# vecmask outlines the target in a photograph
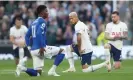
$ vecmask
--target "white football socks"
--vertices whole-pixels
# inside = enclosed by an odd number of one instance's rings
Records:
[[[100,68],[105,67],[105,66],[107,62],[106,60],[105,62],[95,65],[90,66],[86,69],[82,69],[83,72],[92,72]]]
[[[105,55],[105,59],[106,61],[110,61],[110,50],[109,49],[105,49],[105,53],[104,51]]]
[[[24,49],[23,48],[19,48],[19,63],[20,61],[20,60],[24,58]]]
[[[74,68],[75,66],[74,65],[74,61],[73,57],[71,58],[68,59],[68,60],[70,68]]]
[[[71,46],[70,45],[66,47],[66,53],[67,59],[69,63],[70,68],[75,68],[74,65],[73,53],[71,51]]]
[[[56,65],[53,65],[50,70],[55,72],[55,71],[57,67]]]

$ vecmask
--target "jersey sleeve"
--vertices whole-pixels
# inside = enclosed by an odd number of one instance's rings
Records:
[[[123,36],[127,36],[128,34],[128,29],[126,24],[124,22],[122,30],[123,35],[122,33]]]
[[[88,26],[87,29],[86,28],[88,35],[90,32],[90,30]]]
[[[109,33],[110,31],[109,25],[110,26],[108,23],[106,26],[105,32]]]
[[[28,29],[25,25],[24,27],[25,35],[26,33],[28,30]]]
[[[14,31],[13,28],[10,28],[10,34],[9,32],[10,36],[12,36],[14,35]]]
[[[75,29],[76,34],[80,33],[81,35],[83,32],[83,30],[82,25],[77,25],[76,24]]]
[[[46,27],[46,24],[44,23],[42,23],[39,27],[37,34],[40,42],[40,47],[42,48],[46,47],[46,34],[45,36],[46,30],[45,31]]]
[[[123,32],[127,32],[128,30],[127,26],[124,22]]]
[[[26,33],[25,38],[26,45],[29,46],[31,45],[31,41],[30,43],[31,39],[30,41],[32,35],[32,31],[30,26]]]

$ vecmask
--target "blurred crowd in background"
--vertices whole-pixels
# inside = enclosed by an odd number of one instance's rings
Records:
[[[79,19],[85,23],[88,27],[90,31],[90,38],[93,45],[102,45],[108,41],[104,39],[104,31],[107,23],[111,21],[111,13],[113,10],[112,4],[113,5],[112,1],[95,1],[97,2],[89,1],[56,1],[58,2],[52,1],[45,2],[35,1],[0,1],[0,40],[9,40],[9,30],[14,24],[14,17],[17,15],[21,15],[21,16],[23,19],[23,24],[28,28],[32,22],[36,19],[37,16],[36,16],[35,12],[37,5],[43,4],[47,5],[49,13],[48,25],[47,30],[47,44],[50,45],[68,45],[72,43],[73,33],[74,35],[74,29],[70,23],[69,22],[69,18],[68,16],[70,12],[75,11],[78,13]],[[119,1],[117,4],[118,10],[120,14],[121,21],[124,21],[128,26],[129,31],[128,32],[128,40],[125,40],[124,43],[126,45],[131,45],[133,44],[132,40],[133,42],[133,8],[131,4],[131,7],[129,2],[127,2]]]

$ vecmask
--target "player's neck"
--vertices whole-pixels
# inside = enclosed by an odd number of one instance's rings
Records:
[[[46,18],[41,15],[37,16],[40,17],[44,19],[45,21]]]
[[[120,23],[119,19],[116,23],[113,24],[119,24]]]
[[[119,21],[115,22],[112,23],[116,24],[119,24],[121,22]]]
[[[76,24],[80,21],[78,19],[75,24]]]
[[[38,16],[38,18],[41,18],[45,21],[47,21],[47,18],[43,18],[42,16]]]
[[[20,29],[21,28],[16,26],[16,29]]]

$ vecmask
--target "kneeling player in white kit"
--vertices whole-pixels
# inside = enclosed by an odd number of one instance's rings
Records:
[[[110,60],[110,55],[112,56],[114,61],[114,65],[113,65],[115,69],[119,69],[121,65],[121,52],[123,44],[123,39],[127,39],[127,35],[128,31],[127,26],[125,23],[120,21],[119,16],[119,12],[115,11],[113,12],[111,18],[112,16],[112,22],[111,22],[106,25],[105,36],[106,39],[110,41],[106,44],[105,43],[104,49],[105,47],[105,53],[107,57],[107,58],[105,59]],[[111,68],[110,69],[111,71]]]
[[[91,65],[91,59],[93,51],[91,42],[90,41],[88,33],[88,29],[86,25],[78,19],[77,13],[75,12],[71,12],[69,15],[69,19],[72,24],[75,24],[75,32],[77,36],[76,38],[78,38],[74,41],[76,42],[70,46],[67,47],[68,51],[71,51],[69,52],[73,51],[78,54],[81,58],[82,71],[85,72],[91,72],[96,70],[102,67],[104,67],[108,65],[109,61],[106,61],[100,64],[95,65]],[[75,70],[70,68],[67,70],[63,72],[70,72]],[[73,63],[72,57],[71,60]]]
[[[12,42],[13,46],[13,54],[15,58],[16,65],[18,65],[19,61],[24,57],[24,49],[26,48],[25,45],[25,37],[27,30],[28,30],[26,26],[22,25],[22,21],[21,17],[17,16],[15,18],[15,25],[14,26],[10,28],[10,41]]]
[[[47,46],[46,43],[46,30],[47,26],[46,22],[46,18],[48,18],[48,11],[46,6],[44,5],[40,5],[37,7],[37,11],[36,11],[39,17],[32,23],[27,32],[25,38],[27,47],[28,45],[29,47],[31,43],[32,44],[31,47],[31,55],[33,59],[33,68],[28,68],[24,66],[24,62],[26,61],[26,58],[23,58],[23,60],[21,60],[19,66],[18,64],[18,69],[17,73],[19,77],[21,71],[23,71],[27,73],[28,75],[33,76],[40,76],[42,72],[42,69],[44,65],[44,56],[51,57],[57,55],[55,59],[54,63],[52,67],[48,72],[48,75],[59,76],[55,71],[57,66],[63,61],[64,56],[63,52],[64,50],[58,47],[51,46]]]

